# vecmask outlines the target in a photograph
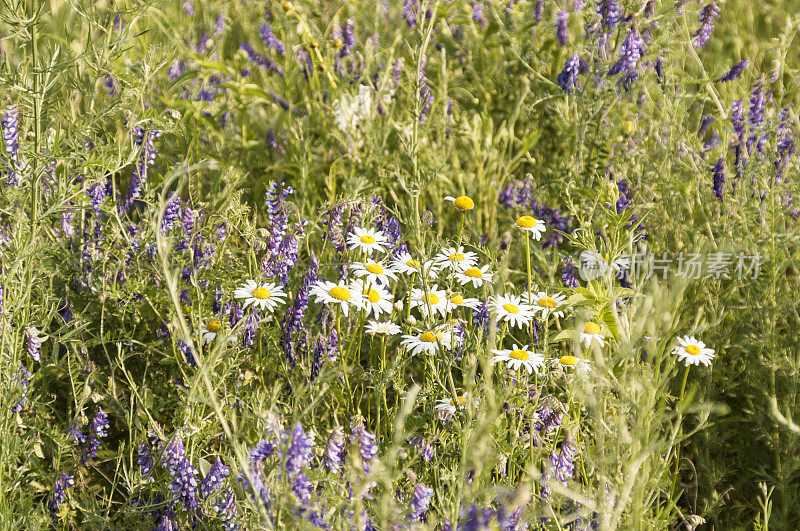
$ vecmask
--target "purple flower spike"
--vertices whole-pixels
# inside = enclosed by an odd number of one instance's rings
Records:
[[[707,44],[715,25],[714,19],[718,18],[720,14],[720,9],[713,0],[701,9],[698,19],[700,23],[700,28],[692,35],[695,39],[694,44],[695,48],[700,48]]]

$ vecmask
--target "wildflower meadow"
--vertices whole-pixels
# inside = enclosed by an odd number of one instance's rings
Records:
[[[0,528],[7,529],[639,530],[800,530],[800,202],[800,160],[795,155],[800,124],[800,4],[790,0],[0,0]]]

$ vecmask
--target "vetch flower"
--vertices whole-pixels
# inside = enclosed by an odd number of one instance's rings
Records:
[[[491,310],[496,316],[499,321],[506,322],[513,327],[522,328],[528,325],[534,316],[534,310],[530,305],[523,303],[521,297],[514,295],[505,295],[501,296],[495,296],[490,299]]]
[[[498,349],[490,351],[495,355],[491,360],[492,365],[501,362],[505,362],[512,370],[517,370],[521,367],[525,368],[530,375],[534,370],[538,373],[540,369],[544,364],[544,355],[536,353],[520,347],[514,344],[512,350]]]
[[[463,195],[458,197],[446,196],[444,199],[454,204],[455,207],[463,212],[469,211],[474,209],[475,205],[474,201],[468,196]]]
[[[577,54],[573,54],[565,63],[564,69],[562,71],[557,77],[557,82],[564,92],[568,94],[572,92],[577,87],[579,91],[583,89],[579,82],[579,74],[588,71],[588,64]]]
[[[709,40],[715,24],[714,19],[719,17],[720,13],[720,9],[713,0],[711,2],[702,8],[697,19],[701,24],[699,29],[692,35],[695,39],[694,44],[695,48],[702,48]]]
[[[388,321],[383,322],[375,321],[369,321],[365,327],[365,333],[372,335],[384,335],[382,336],[396,335],[400,333],[402,329],[398,325]]]
[[[393,301],[391,295],[388,290],[382,286],[358,279],[351,284],[351,290],[361,293],[362,308],[366,311],[367,316],[373,314],[375,318],[379,318],[381,313],[386,313],[391,314],[393,310]]]
[[[379,284],[385,286],[389,286],[389,280],[397,281],[398,277],[392,266],[383,264],[372,260],[366,260],[364,263],[358,262],[351,263],[349,267],[355,276],[362,278],[371,285]]]
[[[262,282],[258,283],[254,280],[248,279],[238,288],[234,291],[234,297],[244,300],[244,309],[251,305],[270,312],[274,311],[278,304],[284,304],[286,295],[283,289],[279,286],[273,283]]]
[[[446,313],[447,305],[447,293],[443,290],[438,290],[438,286],[434,284],[426,291],[420,288],[413,288],[410,297],[410,308],[417,307],[424,317],[428,317],[437,313],[444,317]]]
[[[41,344],[42,340],[36,327],[34,326],[29,326],[25,328],[26,346],[27,352],[34,361],[40,361]]]
[[[425,486],[423,483],[419,483],[414,490],[410,504],[411,511],[409,517],[411,522],[425,521],[427,511],[434,493],[433,489]]]
[[[556,20],[555,24],[556,30],[556,37],[559,42],[561,46],[568,44],[569,40],[567,31],[568,31],[569,14],[566,8],[564,8],[556,14]]]
[[[712,167],[713,177],[713,193],[721,202],[723,199],[723,186],[725,181],[724,164],[725,160],[724,156],[719,158],[716,164]]]
[[[297,421],[291,433],[290,441],[286,459],[285,470],[292,477],[297,476],[303,468],[309,465],[313,456],[313,449],[314,443],[312,438],[305,433],[301,423]]]
[[[533,216],[525,215],[520,217],[516,220],[515,225],[522,230],[530,233],[533,238],[537,241],[541,239],[542,235],[547,229],[543,220],[534,218]]]
[[[378,447],[375,435],[366,430],[363,425],[359,425],[352,428],[353,433],[350,438],[352,440],[357,440],[359,448],[359,455],[361,459],[363,469],[365,474],[369,474],[372,462],[378,454]]]
[[[74,485],[74,477],[62,471],[54,483],[54,489],[49,502],[48,505],[53,522],[58,526],[58,516],[59,508],[66,500],[67,489]]]
[[[489,271],[489,265],[485,265],[479,268],[475,266],[467,267],[457,271],[455,275],[456,280],[462,285],[472,284],[473,288],[477,288],[482,287],[484,283],[491,283],[494,274]]]
[[[346,455],[345,440],[345,434],[343,428],[337,427],[330,434],[326,447],[324,457],[324,462],[327,468],[332,472],[336,474],[341,472],[344,459]]]
[[[604,337],[599,326],[595,322],[589,321],[584,326],[584,330],[580,334],[580,340],[587,349],[591,347],[592,342],[595,341],[602,347],[604,346]]]
[[[349,314],[350,306],[359,309],[363,308],[362,294],[359,290],[355,290],[343,281],[336,283],[322,280],[313,286],[310,293],[315,296],[316,301],[323,304],[338,305],[346,318]]]
[[[444,328],[440,327],[439,328],[427,330],[418,330],[411,334],[403,334],[401,344],[406,347],[412,355],[423,353],[433,355],[440,346],[449,351],[452,347],[452,336],[450,331]]]
[[[684,336],[677,338],[678,345],[675,346],[672,352],[674,355],[678,356],[679,360],[684,362],[686,366],[703,364],[710,367],[712,361],[715,357],[713,349],[707,348],[705,343],[697,339],[693,336]]]
[[[347,242],[351,250],[359,250],[367,254],[371,254],[377,252],[381,253],[386,252],[386,248],[389,245],[387,236],[381,232],[374,229],[367,229],[359,227],[354,227],[352,232],[347,236]]]
[[[458,270],[460,268],[467,268],[477,264],[478,258],[476,253],[465,251],[464,248],[459,246],[458,248],[452,247],[444,247],[433,259],[438,267],[443,270],[446,269]]]
[[[743,71],[747,69],[749,62],[747,58],[733,65],[729,71],[720,77],[715,81],[720,82],[728,82],[737,79],[741,78]]]
[[[638,79],[639,73],[639,67],[638,63],[645,51],[645,43],[637,31],[635,27],[631,27],[630,31],[623,42],[621,47],[619,60],[609,69],[609,75],[614,76],[619,74],[623,74],[619,81],[626,90],[630,90],[634,82]]]

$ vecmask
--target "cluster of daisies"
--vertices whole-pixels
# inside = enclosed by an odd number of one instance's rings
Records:
[[[567,309],[567,298],[561,293],[527,289],[526,293],[487,296],[485,289],[495,278],[489,265],[480,265],[477,253],[465,250],[461,245],[446,247],[429,260],[422,260],[405,251],[389,253],[390,239],[379,230],[357,227],[350,232],[346,240],[352,256],[359,257],[348,265],[349,278],[334,282],[321,279],[309,291],[317,303],[326,305],[339,316],[360,315],[365,321],[363,331],[372,336],[401,336],[401,344],[410,355],[433,354],[440,350],[453,350],[461,339],[461,333],[453,323],[460,308],[476,311],[485,307],[495,318],[503,337],[514,329],[529,330],[532,345],[535,341],[535,330],[563,317]],[[247,280],[235,290],[234,297],[242,302],[244,308],[252,307],[270,313],[285,302],[287,295],[281,286],[271,282]],[[514,343],[511,349],[492,349],[491,364],[503,363],[511,370],[538,374],[546,364],[545,355]],[[715,352],[693,337],[680,337],[673,353],[687,365],[710,364]],[[605,346],[606,337],[597,323],[590,321],[584,324],[578,340],[587,349]],[[518,218],[514,224],[529,238],[540,240],[546,228],[543,220],[526,215]],[[589,361],[570,354],[551,361],[561,367],[588,368]],[[451,412],[467,404],[467,395],[440,400],[435,409]],[[211,320],[202,329],[203,340],[212,341],[221,333],[223,326],[220,320]],[[474,202],[466,196],[444,198],[464,213],[474,208]],[[410,288],[406,296],[396,298],[396,285],[403,276]],[[394,322],[405,311],[405,328]],[[469,296],[469,291],[482,293],[480,298]],[[415,309],[421,322],[410,311]],[[436,324],[439,317],[445,324]]]

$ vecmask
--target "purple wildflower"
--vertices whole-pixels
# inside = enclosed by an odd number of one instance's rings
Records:
[[[67,489],[74,485],[74,477],[62,471],[61,473],[54,483],[54,490],[48,505],[53,522],[58,526],[58,514],[59,506],[65,502],[66,500]]]
[[[179,503],[183,503],[186,509],[190,511],[196,510],[199,506],[196,493],[197,487],[197,471],[191,464],[188,459],[184,457],[173,467],[170,470],[173,476],[170,488],[173,495]]]
[[[8,174],[7,175],[6,184],[11,187],[18,187],[17,173],[19,144],[19,114],[17,105],[9,105],[0,119],[0,129],[2,129],[2,136],[4,141],[6,154],[8,158],[6,162]]]
[[[254,311],[249,313],[246,320],[245,326],[242,332],[242,340],[243,348],[248,349],[252,348],[255,343],[255,332],[259,329],[260,312]]]
[[[41,341],[37,328],[34,326],[28,326],[25,330],[27,352],[34,361],[40,361]]]
[[[538,21],[539,20],[541,20],[543,13],[544,10],[545,0],[538,0],[535,5],[534,8],[534,19]]]
[[[426,521],[426,513],[430,505],[434,492],[432,488],[427,487],[420,482],[415,489],[410,503],[411,511],[409,518],[412,522],[417,521]]]
[[[419,96],[423,104],[419,114],[419,122],[423,123],[427,115],[430,111],[434,98],[430,88],[427,82],[427,78],[425,70],[427,63],[427,56],[422,54],[420,61],[418,72]]]
[[[415,434],[408,439],[409,444],[410,444],[419,451],[419,454],[425,462],[430,463],[435,455],[435,448],[424,437]]]
[[[246,53],[250,61],[258,65],[283,76],[283,69],[266,54],[256,51],[248,40],[240,44],[240,48]]]
[[[576,448],[569,440],[565,438],[562,443],[559,452],[553,451],[550,457],[550,461],[555,470],[556,479],[560,481],[565,487],[574,474],[574,465],[573,461],[576,453]]]
[[[732,143],[732,148],[735,152],[735,160],[734,164],[736,168],[737,178],[746,166],[745,134],[744,111],[744,106],[742,100],[735,100],[732,105],[731,112],[731,120],[735,138]]]
[[[20,412],[26,403],[28,392],[28,385],[31,374],[30,372],[26,370],[24,366],[20,365],[16,374],[13,379],[14,383],[21,389],[19,400],[11,407],[11,412]]]
[[[180,198],[177,193],[172,192],[167,201],[162,220],[161,229],[162,234],[168,234],[173,228],[175,223],[181,215]]]
[[[125,213],[129,211],[133,203],[141,194],[142,189],[147,179],[147,168],[154,163],[157,151],[154,148],[154,141],[161,135],[161,131],[157,130],[150,130],[145,135],[142,149],[131,179],[122,209]]]
[[[776,154],[774,164],[777,173],[775,179],[776,183],[783,183],[783,177],[790,160],[796,149],[796,141],[791,129],[790,113],[791,109],[787,105],[781,112],[779,116],[779,122],[776,133],[777,139]]]
[[[720,13],[720,9],[713,0],[701,9],[698,19],[701,24],[699,29],[692,35],[695,39],[694,45],[697,49],[703,47],[708,41],[714,28],[714,19],[719,17]]]
[[[488,306],[486,300],[484,300],[479,307],[473,310],[472,314],[473,324],[483,328],[484,335],[488,334],[490,319]]]
[[[292,431],[285,465],[285,470],[290,476],[295,477],[301,472],[303,468],[309,465],[313,456],[313,448],[314,444],[312,438],[306,435],[304,431],[301,423],[297,421]]]
[[[225,16],[221,11],[217,16],[215,20],[214,31],[215,36],[219,37],[224,33],[225,29]]]
[[[765,94],[761,80],[758,80],[754,85],[751,95],[750,102],[750,106],[748,114],[748,124],[750,128],[750,135],[747,140],[746,144],[749,156],[750,155],[753,144],[757,144],[761,126],[764,121],[764,114],[767,94]],[[763,155],[763,147],[759,142],[756,146],[758,154]]]
[[[342,428],[336,427],[331,433],[328,439],[325,451],[324,462],[326,467],[332,472],[336,474],[341,472],[344,459],[346,455],[345,440],[345,434]]]
[[[174,59],[172,63],[168,72],[168,80],[174,80],[182,76],[185,71],[185,65],[184,61],[178,59]]]
[[[715,81],[719,82],[728,82],[737,79],[741,78],[743,72],[748,66],[748,60],[747,58],[737,63],[725,74],[720,77]]]
[[[196,361],[194,357],[190,346],[186,342],[182,340],[178,340],[177,343],[179,349],[184,355],[188,364],[192,367],[196,367]]]
[[[639,76],[639,71],[638,63],[645,51],[645,44],[635,28],[633,26],[622,44],[619,60],[609,69],[609,75],[614,76],[618,74],[623,74],[620,83],[626,90],[630,90],[633,84]]]
[[[478,26],[481,30],[485,30],[488,26],[488,22],[484,15],[483,10],[483,5],[480,3],[475,3],[473,6],[472,19]]]
[[[302,470],[297,476],[293,482],[292,491],[296,496],[302,506],[306,506],[311,499],[312,485],[305,473]]]
[[[564,69],[558,76],[557,81],[562,90],[569,94],[576,87],[580,90],[582,89],[578,77],[579,73],[584,72],[588,69],[588,65],[578,54],[574,54],[566,61]],[[509,197],[505,195],[501,195],[500,202],[504,204],[508,201]]]
[[[720,157],[716,164],[712,167],[713,177],[713,192],[716,197],[721,201],[723,200],[723,187],[725,179],[724,168],[724,157]]]
[[[609,29],[613,29],[619,21],[620,17],[618,2],[618,0],[596,0],[596,13],[600,16],[602,27]]]
[[[119,95],[120,91],[119,84],[117,80],[113,75],[109,73],[103,77],[104,84],[106,88],[107,94],[110,97],[115,97]]]
[[[409,27],[412,29],[416,28],[417,24],[417,19],[416,12],[418,0],[404,0],[402,14],[402,16],[406,21]]]
[[[200,495],[202,499],[206,499],[212,494],[221,489],[230,472],[230,467],[224,465],[220,458],[218,456],[215,462],[210,469],[208,473],[201,483],[200,488]]]
[[[369,474],[372,462],[375,458],[378,452],[378,447],[375,441],[375,435],[368,432],[362,424],[353,428],[352,431],[351,440],[357,440],[359,444],[359,453],[361,458],[363,469],[365,474]]]
[[[264,21],[261,26],[259,31],[262,41],[267,47],[275,50],[281,54],[285,54],[285,46],[283,42],[275,36],[270,25],[267,21]]]
[[[562,281],[565,287],[573,288],[578,286],[578,282],[575,273],[574,265],[573,260],[571,256],[566,256],[562,261],[563,266],[562,275]]]
[[[569,41],[568,34],[568,30],[569,14],[566,7],[557,13],[555,25],[556,29],[556,37],[559,42],[561,46],[567,45]]]
[[[153,469],[154,462],[152,453],[147,442],[143,441],[138,447],[138,453],[137,464],[138,464],[143,478],[150,479]]]

